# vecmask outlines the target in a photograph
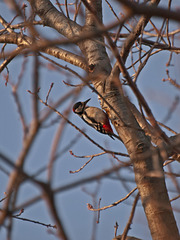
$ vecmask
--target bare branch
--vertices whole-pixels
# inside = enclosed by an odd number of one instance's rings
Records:
[[[106,206],[96,209],[93,208],[92,205],[88,209],[92,211],[99,211],[108,209],[113,207],[119,204],[124,201],[132,195],[132,193],[134,193],[137,189],[137,187],[136,187],[128,193],[125,197],[121,199],[116,202],[114,202],[114,203],[107,206]]]

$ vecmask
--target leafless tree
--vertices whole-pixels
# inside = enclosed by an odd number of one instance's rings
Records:
[[[1,229],[6,229],[8,239],[13,238],[14,222],[22,220],[56,229],[53,233],[60,239],[69,239],[68,234],[71,228],[64,227],[64,220],[55,201],[57,194],[82,186],[82,191],[89,197],[93,199],[94,204],[88,204],[89,214],[97,213],[99,223],[101,211],[117,206],[133,195],[132,210],[124,230],[115,226],[115,239],[138,239],[127,237],[132,222],[139,198],[145,214],[152,239],[174,240],[179,239],[178,225],[175,219],[171,201],[176,200],[180,197],[179,172],[180,135],[165,124],[178,109],[180,83],[171,76],[171,66],[176,54],[180,52],[178,45],[180,15],[178,11],[178,1],[172,0],[164,2],[159,0],[139,1],[119,0],[115,1],[87,0],[66,1],[28,0],[25,4],[21,1],[9,0],[2,3],[0,21],[1,63],[0,67],[2,88],[11,90],[18,117],[13,112],[9,112],[9,118],[3,122],[8,124],[7,136],[0,139],[8,139],[8,151],[4,149],[0,152],[0,172],[6,175],[4,186],[6,194],[1,199],[2,204],[0,218]],[[82,128],[77,127],[70,119],[71,108],[74,103],[81,100],[80,94],[83,90],[88,91],[88,98],[94,95],[99,100],[101,107],[107,114],[117,133],[124,143],[116,140],[117,152],[107,146],[110,145],[100,143],[96,134],[92,139]],[[165,51],[169,55],[163,84],[171,84],[177,93],[167,113],[162,123],[157,121],[150,106],[139,85],[139,80],[150,64],[153,56],[163,55]],[[85,138],[102,152],[94,153],[92,149],[90,155],[79,156],[70,151],[73,158],[89,159],[78,170],[70,171],[72,177],[81,171],[93,160],[102,156],[111,158],[112,166],[96,174],[77,179],[71,183],[59,184],[55,187],[56,164],[63,158],[63,154],[69,151],[81,138]],[[123,183],[127,191],[127,179],[122,178],[119,172],[125,169],[134,172],[136,185],[132,190],[128,189],[127,195],[110,205],[101,207],[101,198],[96,205],[99,190],[101,186],[101,180],[106,177],[114,177]],[[55,224],[45,224],[44,221],[33,220],[29,217],[23,217],[24,211],[28,207],[43,200],[46,204],[46,208]],[[37,195],[26,199],[25,195],[21,196],[21,189],[28,182],[41,192]],[[53,138],[47,145],[38,143],[38,138],[53,126],[56,130]],[[171,178],[171,183],[176,190],[176,196],[170,200],[168,193],[168,188],[165,181],[166,177]],[[46,164],[36,167],[39,159],[34,160],[34,148],[38,151],[36,158],[41,158],[40,153],[46,152]],[[0,98],[3,106],[0,117],[5,119],[7,109],[4,94]],[[97,185],[94,191],[89,191],[84,184],[96,181]],[[17,145],[15,154],[10,143],[12,137],[16,138]],[[47,82],[43,82],[43,71],[53,77]],[[19,133],[17,137],[16,125],[11,131],[10,122],[18,122]],[[91,238],[96,239],[96,220],[95,218]],[[160,61],[154,72],[164,67]],[[25,166],[33,164],[33,173]],[[62,90],[58,85],[58,81],[64,85]],[[59,144],[63,146],[62,151],[58,152]],[[135,100],[138,104],[133,104],[131,99]],[[123,144],[127,152],[123,153]],[[102,139],[109,139],[105,134]],[[105,11],[103,20],[103,6]],[[55,100],[52,95],[58,96]],[[62,76],[68,80],[62,80]],[[17,200],[21,197],[21,203]],[[173,133],[170,137],[168,132]],[[176,63],[174,68],[180,64]],[[10,94],[6,89],[6,94]]]

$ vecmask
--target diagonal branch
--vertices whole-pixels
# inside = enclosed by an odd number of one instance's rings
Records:
[[[42,45],[41,40],[36,40],[36,42],[32,42],[32,39],[29,37],[28,36],[16,33],[12,33],[10,34],[4,34],[0,36],[0,43],[6,43],[15,44],[19,46],[16,50],[13,51],[10,55],[0,66],[0,72],[4,71],[3,70],[10,62],[12,60],[18,55],[22,52],[23,53],[26,49],[26,48],[30,49],[35,45],[37,45],[37,52],[38,50],[38,45],[41,51],[55,57],[59,59],[61,59],[72,64],[81,68],[87,71],[87,66],[86,62],[84,58],[73,53],[58,47],[44,47],[42,50],[41,45]]]
[[[39,15],[39,16],[43,21],[44,25],[47,26],[51,27],[59,32],[59,33],[68,38],[74,38],[79,35],[82,30],[82,27],[73,21],[68,18],[62,13],[57,10],[49,0],[35,0],[37,1],[31,0],[27,0],[30,2],[31,6],[34,10],[35,13]]]

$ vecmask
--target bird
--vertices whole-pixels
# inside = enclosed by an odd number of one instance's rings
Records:
[[[119,136],[115,135],[110,124],[108,116],[104,111],[99,108],[90,106],[87,106],[87,103],[91,100],[90,98],[83,102],[78,102],[74,104],[73,108],[73,112],[83,119],[83,121],[95,129],[99,132],[103,134],[107,134],[109,136],[113,139],[114,139],[114,137],[122,141]]]

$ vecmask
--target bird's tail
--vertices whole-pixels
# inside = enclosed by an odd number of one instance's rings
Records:
[[[121,138],[117,135],[113,133],[109,134],[109,135],[114,141],[115,139],[113,138],[115,138],[121,141],[122,142],[123,142]]]

